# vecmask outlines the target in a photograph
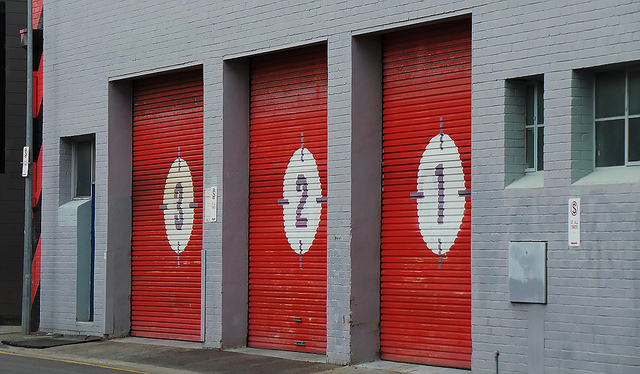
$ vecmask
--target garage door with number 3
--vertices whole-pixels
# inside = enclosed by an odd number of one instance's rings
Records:
[[[131,332],[133,336],[201,341],[201,277],[203,162],[203,118],[202,70],[184,72],[136,80],[133,85],[133,189],[132,196],[133,218],[132,253],[132,301]]]

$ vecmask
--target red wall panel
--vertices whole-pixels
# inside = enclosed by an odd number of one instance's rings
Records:
[[[250,159],[250,228],[249,249],[250,261],[249,288],[249,346],[256,347],[322,353],[326,351],[326,201],[327,116],[326,112],[327,84],[326,50],[323,45],[253,58],[251,68]]]
[[[407,30],[385,35],[383,41],[383,170],[381,270],[381,355],[383,359],[407,362],[469,368],[471,355],[471,292],[470,269],[471,201],[471,33],[469,20]]]
[[[203,113],[202,72],[198,70],[154,77],[135,81],[133,87],[133,191],[132,195],[133,217],[132,258],[132,322],[131,332],[133,336],[201,341],[201,282],[203,159]]]

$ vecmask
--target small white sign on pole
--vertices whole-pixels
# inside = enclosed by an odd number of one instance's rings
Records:
[[[213,186],[205,190],[205,222],[217,222],[217,186]]]
[[[568,243],[570,247],[580,247],[580,198],[570,198],[568,204]]]
[[[22,177],[27,177],[29,172],[30,147],[26,146],[24,148],[23,146],[23,151],[22,172]]]

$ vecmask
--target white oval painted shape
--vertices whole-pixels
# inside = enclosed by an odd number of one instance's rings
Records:
[[[164,210],[164,220],[167,238],[172,249],[178,254],[185,250],[191,237],[193,226],[196,205],[195,200],[192,176],[187,163],[184,159],[178,157],[171,166],[168,173],[165,184],[162,209]]]
[[[426,245],[435,254],[442,255],[449,251],[459,233],[465,210],[465,197],[460,195],[459,192],[465,190],[463,169],[459,151],[453,140],[446,134],[439,134],[432,138],[424,150],[420,163],[417,181],[418,192],[422,197],[417,199],[418,218],[421,235]]]
[[[285,234],[292,250],[301,255],[307,252],[313,243],[320,222],[322,205],[319,200],[322,196],[322,191],[317,164],[311,152],[305,148],[298,148],[291,157],[284,175],[283,186],[283,214]]]

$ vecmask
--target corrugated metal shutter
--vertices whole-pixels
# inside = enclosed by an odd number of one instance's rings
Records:
[[[197,70],[136,80],[133,85],[133,191],[132,195],[133,217],[132,258],[132,311],[131,332],[132,336],[201,341],[201,277],[203,162],[203,112],[202,71]]]
[[[249,329],[248,344],[253,347],[324,353],[326,348],[326,193],[327,125],[327,81],[326,50],[323,45],[253,58],[251,68],[250,159],[250,228],[249,249],[250,259],[249,290]]]
[[[383,359],[455,367],[469,368],[471,355],[471,283],[470,279],[471,177],[471,30],[469,20],[391,33],[383,38],[383,191],[381,267],[381,355]]]

